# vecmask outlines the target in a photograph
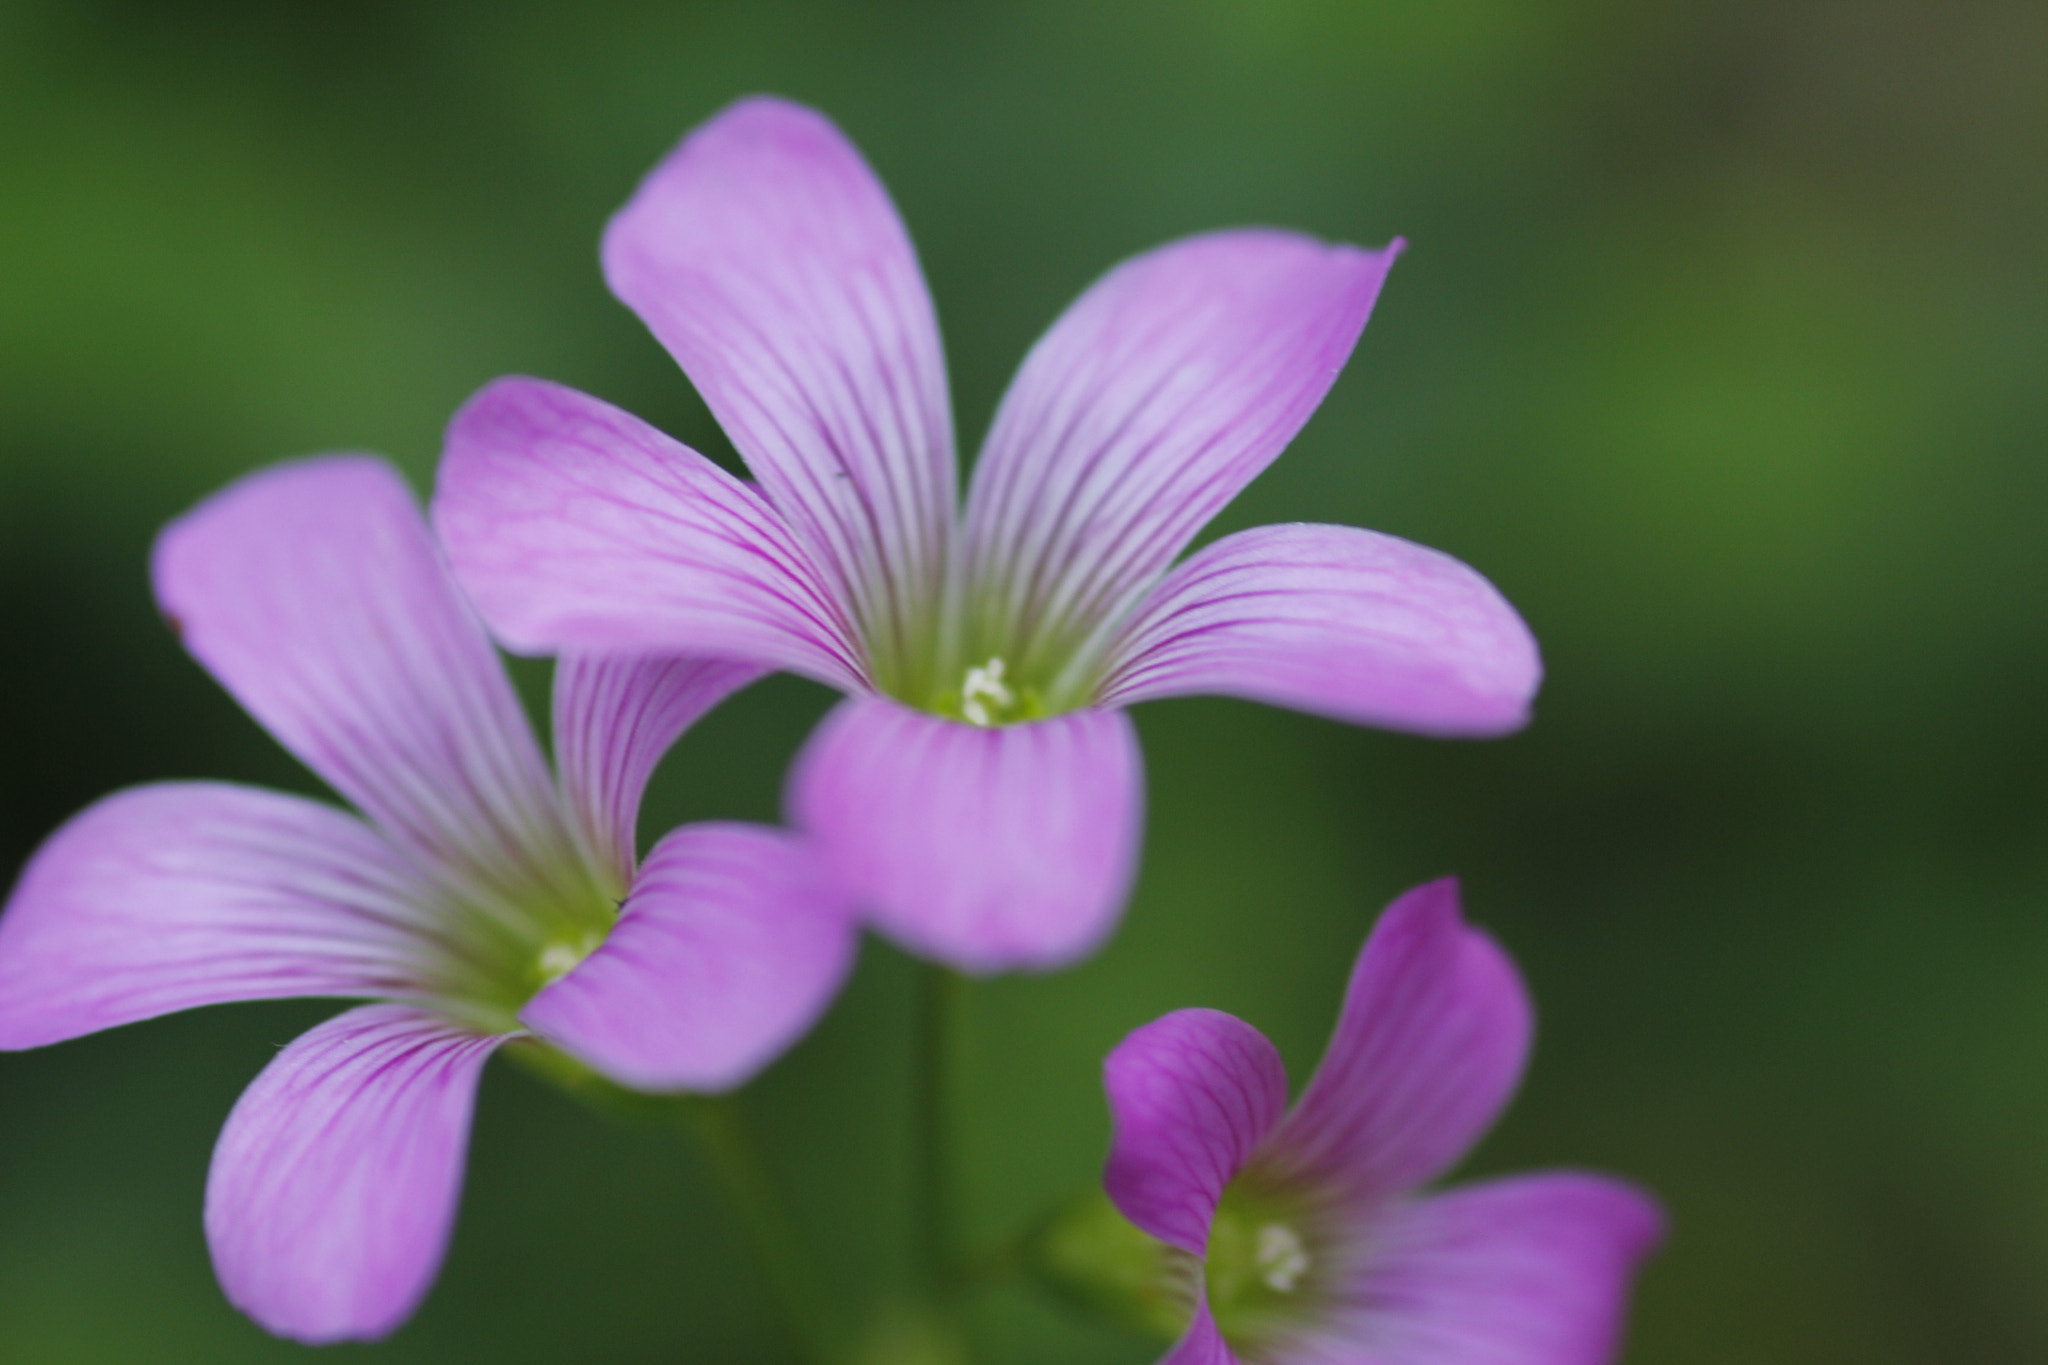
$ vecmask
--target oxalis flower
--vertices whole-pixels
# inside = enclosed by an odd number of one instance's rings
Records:
[[[191,1006],[278,996],[369,997],[285,1047],[240,1098],[215,1149],[205,1200],[205,1231],[227,1297],[271,1331],[310,1342],[381,1337],[408,1317],[436,1273],[451,1229],[478,1077],[489,1054],[512,1039],[553,1047],[620,1084],[648,1090],[723,1090],[745,1079],[806,1029],[843,980],[854,939],[845,905],[793,835],[744,825],[696,825],[673,832],[636,866],[633,831],[643,786],[661,753],[695,717],[759,671],[731,662],[565,658],[556,668],[556,784],[486,634],[456,590],[408,490],[389,467],[368,458],[330,456],[248,477],[168,527],[155,549],[156,597],[190,650],[265,727],[368,817],[292,795],[229,784],[180,782],[129,789],[92,806],[54,834],[29,863],[0,920],[0,1048],[34,1047]]]
[[[1602,1365],[1616,1353],[1631,1274],[1662,1234],[1656,1203],[1628,1185],[1597,1175],[1557,1172],[1497,1179],[1425,1196],[1416,1191],[1458,1161],[1504,1106],[1524,1067],[1531,1029],[1530,1002],[1511,962],[1488,937],[1462,924],[1455,882],[1441,881],[1407,893],[1387,911],[1358,958],[1333,1040],[1297,1105],[1287,1111],[1287,1080],[1275,1047],[1249,1024],[1215,1010],[1181,1010],[1134,1031],[1108,1058],[1104,1075],[1116,1130],[1104,1186],[1126,1218],[1185,1257],[1193,1321],[1166,1360],[1173,1365]]]
[[[914,950],[971,971],[1053,967],[1088,953],[1110,929],[1129,891],[1141,816],[1141,767],[1127,704],[1191,693],[1230,693],[1366,724],[1440,735],[1493,735],[1522,725],[1540,669],[1521,620],[1481,576],[1444,555],[1364,529],[1311,525],[1265,527],[1226,537],[1173,567],[1191,537],[1282,449],[1320,402],[1354,345],[1400,244],[1373,252],[1267,229],[1190,237],[1123,263],[1088,290],[1035,346],[1001,404],[960,512],[952,424],[936,318],[908,238],[885,192],[852,146],[818,113],[762,97],[733,106],[687,137],[610,224],[601,251],[609,285],[678,360],[760,482],[752,487],[634,417],[584,394],[532,379],[503,379],[478,394],[451,423],[433,511],[452,564],[498,635],[518,650],[694,648],[810,676],[850,695],[812,738],[792,775],[788,806],[880,928]]]

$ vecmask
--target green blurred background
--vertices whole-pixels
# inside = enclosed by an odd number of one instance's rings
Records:
[[[725,459],[731,452],[666,356],[601,286],[594,250],[603,221],[680,132],[740,93],[772,89],[826,108],[864,148],[898,199],[934,285],[969,449],[1023,348],[1091,277],[1122,256],[1198,228],[1267,221],[1365,243],[1412,240],[1349,371],[1294,447],[1217,526],[1306,518],[1370,525],[1452,551],[1491,575],[1534,625],[1550,668],[1535,726],[1505,743],[1425,743],[1223,701],[1142,708],[1152,798],[1145,873],[1122,934],[1084,968],[980,991],[967,1121],[973,1223],[994,1239],[1093,1177],[1106,1137],[1096,1065],[1126,1029],[1182,1004],[1222,1006],[1265,1028],[1304,1077],[1330,1024],[1351,952],[1392,894],[1448,870],[1530,974],[1544,1026],[1523,1096],[1471,1169],[1585,1163],[1641,1178],[1668,1199],[1675,1234],[1644,1280],[1628,1359],[1641,1365],[1985,1365],[2048,1360],[2048,378],[2048,9],[2034,0],[1733,0],[1695,4],[1150,0],[1141,3],[309,4],[0,1],[0,883],[63,817],[120,784],[201,775],[316,789],[176,648],[148,602],[144,557],[156,527],[232,476],[286,455],[354,447],[388,453],[425,487],[447,414],[489,377],[527,371],[591,389]],[[0,1362],[231,1362],[299,1359],[223,1304],[206,1263],[198,1207],[210,1144],[240,1086],[331,1004],[211,1008],[0,1061]],[[502,1064],[486,1076],[464,1209],[445,1275],[415,1322],[369,1355],[393,1361],[781,1361],[758,1278],[692,1150],[607,1124]],[[854,986],[817,1033],[748,1093],[772,1148],[846,1282],[882,1294],[901,1280],[909,967],[871,942]],[[743,693],[684,743],[660,775],[645,828],[710,814],[773,818],[783,765],[827,696],[786,678]],[[999,1292],[979,1318],[989,1361],[1140,1364],[1157,1351]]]

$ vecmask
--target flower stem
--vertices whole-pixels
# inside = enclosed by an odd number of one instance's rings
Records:
[[[812,1253],[797,1228],[773,1176],[760,1153],[738,1100],[730,1096],[703,1096],[691,1098],[681,1107],[740,1217],[788,1329],[807,1360],[821,1365],[838,1357],[846,1335],[837,1330],[837,1314],[824,1291]]]
[[[968,1277],[957,1202],[959,1185],[958,1092],[965,1057],[965,1021],[971,981],[939,965],[920,966],[912,1102],[914,1229],[920,1295],[936,1334],[951,1344],[951,1354],[967,1359],[963,1306]]]

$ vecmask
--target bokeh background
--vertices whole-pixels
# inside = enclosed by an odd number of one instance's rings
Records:
[[[1037,3],[450,4],[0,0],[0,883],[64,816],[121,784],[202,775],[317,789],[176,647],[148,601],[144,560],[155,528],[230,477],[286,455],[345,448],[387,452],[425,488],[447,414],[489,377],[518,370],[583,386],[731,458],[688,384],[599,281],[594,246],[605,218],[681,132],[742,92],[776,90],[826,108],[866,150],[906,214],[936,293],[969,450],[1024,347],[1108,263],[1190,230],[1266,221],[1366,243],[1411,239],[1360,349],[1320,415],[1215,529],[1296,518],[1361,523],[1448,549],[1489,573],[1533,623],[1550,669],[1534,727],[1504,743],[1426,743],[1222,701],[1142,708],[1152,801],[1144,877],[1121,935],[1080,970],[988,984],[975,1001],[967,1164],[976,1233],[998,1239],[1093,1177],[1107,1136],[1096,1066],[1126,1029],[1182,1004],[1222,1006],[1265,1028],[1302,1078],[1319,1053],[1352,951],[1392,894],[1450,870],[1532,978],[1543,1028],[1523,1097],[1469,1169],[1576,1163],[1627,1173],[1663,1193],[1675,1233],[1644,1279],[1627,1359],[1640,1365],[1999,1365],[2048,1360],[2048,261],[2048,9],[2033,0],[1555,0],[1041,0]],[[208,1271],[198,1213],[210,1143],[238,1091],[282,1042],[334,1008],[317,1002],[207,1009],[0,1061],[0,1360],[11,1364],[297,1360],[223,1304]],[[612,1127],[507,1066],[486,1077],[465,1204],[446,1274],[418,1318],[389,1343],[337,1356],[424,1362],[784,1360],[758,1278],[694,1151],[655,1133]],[[853,987],[818,1032],[748,1093],[773,1155],[847,1285],[881,1295],[902,1281],[909,965],[871,942]],[[775,679],[715,713],[662,770],[646,830],[709,814],[773,818],[783,765],[827,696]],[[978,1314],[986,1360],[1139,1363],[1156,1350],[1002,1290]]]

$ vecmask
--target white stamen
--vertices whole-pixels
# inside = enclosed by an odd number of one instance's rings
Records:
[[[987,704],[991,703],[1000,708],[1007,708],[1015,703],[1015,694],[1003,683],[1004,661],[999,657],[992,657],[986,665],[968,667],[962,691],[961,711],[964,718],[977,726],[987,727],[993,723]]]
[[[586,953],[574,945],[556,940],[545,945],[539,957],[539,969],[542,980],[546,983],[551,983],[565,975],[582,961]]]
[[[1258,1230],[1255,1254],[1255,1262],[1265,1284],[1279,1293],[1291,1293],[1310,1268],[1311,1262],[1301,1238],[1290,1228],[1283,1224],[1274,1223],[1264,1225]]]

